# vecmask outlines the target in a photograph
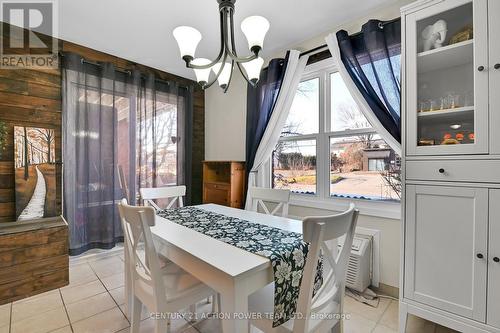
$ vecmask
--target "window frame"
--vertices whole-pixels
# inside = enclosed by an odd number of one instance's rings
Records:
[[[329,78],[331,74],[338,72],[338,69],[332,57],[307,66],[301,78],[300,82],[306,81],[315,78],[319,78],[319,133],[282,137],[278,141],[289,141],[316,140],[316,194],[291,193],[290,203],[295,206],[341,211],[347,208],[350,202],[354,202],[363,212],[366,215],[396,219],[400,219],[401,209],[401,202],[391,202],[380,200],[373,200],[333,197],[330,192],[330,138],[353,136],[363,134],[378,134],[374,128],[354,129],[348,129],[340,131],[331,131],[331,124],[332,109],[331,100],[331,83]],[[269,172],[269,186],[273,187],[273,162],[271,156],[268,170]]]

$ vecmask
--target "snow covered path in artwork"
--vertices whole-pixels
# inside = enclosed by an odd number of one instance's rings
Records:
[[[38,218],[42,218],[44,215],[44,211],[46,192],[46,185],[44,177],[42,173],[36,165],[35,167],[37,174],[37,180],[34,192],[28,204],[19,216],[18,221],[27,220]]]

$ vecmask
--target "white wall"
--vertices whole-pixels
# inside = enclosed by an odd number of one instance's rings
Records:
[[[247,86],[239,72],[235,69],[235,75],[227,93],[223,94],[220,88],[215,86],[206,91],[205,100],[205,126],[205,160],[245,160],[246,93]],[[373,216],[363,215],[359,218],[358,226],[380,230],[380,282],[384,284],[397,287],[399,283],[400,220],[383,218]],[[352,21],[339,24],[332,23],[332,29],[314,38],[302,42],[295,45],[290,45],[287,49],[307,50],[325,44],[325,36],[329,33],[344,29],[351,33],[359,31],[362,25],[369,19],[389,20],[399,16],[399,8],[413,1],[411,0],[401,0],[394,5],[374,11],[370,14]],[[296,216],[318,215],[331,212],[312,208],[295,206],[290,208],[290,214]],[[272,57],[283,57],[286,49]]]
[[[235,68],[229,89],[226,95],[216,84],[207,90],[205,96],[205,160],[224,160],[245,161],[246,111],[246,95],[247,84],[237,69]]]

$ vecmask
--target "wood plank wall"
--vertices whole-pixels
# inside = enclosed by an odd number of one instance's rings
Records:
[[[59,69],[49,70],[19,69],[0,69],[0,118],[7,126],[6,148],[0,151],[0,222],[14,222],[16,217],[15,202],[14,149],[13,131],[15,126],[29,126],[55,129],[55,147],[56,161],[61,161],[61,73]],[[61,210],[61,165],[56,166],[56,206],[59,213]],[[7,24],[3,23],[3,43],[8,37],[8,29],[4,29]]]
[[[0,305],[67,285],[69,281],[68,228],[63,219],[58,217],[37,220],[9,223],[4,225],[0,230]]]
[[[10,222],[15,220],[14,169],[13,165],[14,155],[13,129],[15,125],[54,128],[56,136],[55,146],[56,152],[56,160],[60,162],[62,157],[61,146],[62,117],[61,100],[61,70],[7,69],[0,69],[0,120],[5,122],[8,127],[8,135],[6,149],[0,154],[0,222]],[[196,204],[202,202],[202,161],[204,157],[204,92],[195,84],[194,100],[193,147],[192,152],[186,152],[192,154],[192,202]],[[125,69],[138,69],[144,72],[152,72],[161,79],[168,80],[174,80],[185,85],[193,84],[193,81],[123,59],[119,57],[103,53],[89,48],[60,40],[60,49],[76,53],[91,61],[112,62],[117,67]],[[61,166],[59,165],[56,172],[56,180],[57,192],[56,197],[58,212],[61,213],[61,200],[62,196],[61,185]],[[5,33],[2,38],[8,38]],[[9,29],[3,29],[4,33]]]

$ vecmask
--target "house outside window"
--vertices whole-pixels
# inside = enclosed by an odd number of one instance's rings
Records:
[[[372,201],[399,202],[401,189],[399,157],[376,132],[360,111],[337,70],[331,64],[331,60],[309,65],[299,85],[288,117],[272,157],[272,188],[291,189],[294,197],[324,199],[341,198]]]

